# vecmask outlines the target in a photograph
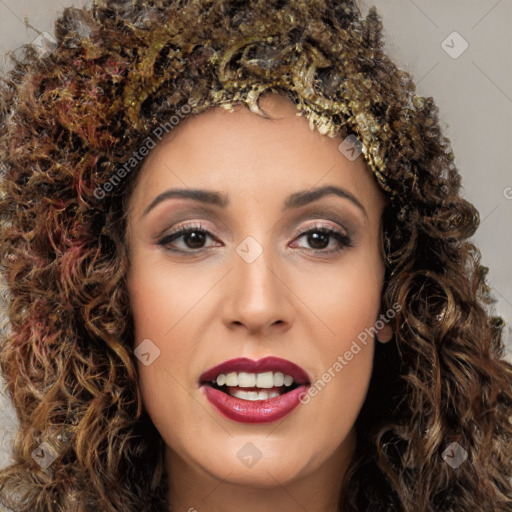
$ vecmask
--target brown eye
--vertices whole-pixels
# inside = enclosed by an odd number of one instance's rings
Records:
[[[208,237],[212,238],[211,233],[204,229],[199,225],[195,226],[185,226],[174,232],[168,234],[158,240],[157,244],[173,251],[184,252],[198,250],[205,248],[204,245]],[[180,248],[175,248],[172,243],[181,238],[183,239],[184,247]]]
[[[185,243],[189,248],[194,249],[200,248],[204,245],[207,235],[204,231],[195,231],[189,230],[188,232],[183,234],[183,239]]]
[[[323,226],[314,227],[299,234],[297,238],[306,238],[308,244],[312,250],[324,252],[328,253],[335,252],[347,247],[352,247],[353,245],[352,239],[347,235],[334,229]],[[330,250],[325,250],[329,245],[330,239],[334,239],[338,242],[338,247]]]

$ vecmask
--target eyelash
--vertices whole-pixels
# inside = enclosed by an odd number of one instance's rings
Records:
[[[213,235],[199,224],[193,225],[185,225],[157,240],[156,244],[162,246],[171,251],[186,254],[195,254],[207,248],[203,248],[186,250],[171,248],[169,243],[183,236],[192,232],[197,232],[205,234],[213,239]],[[353,241],[350,236],[329,227],[322,225],[317,225],[307,229],[297,234],[295,238],[301,238],[305,235],[312,233],[320,233],[331,236],[339,242],[341,246],[336,249],[327,250],[321,249],[312,249],[312,251],[327,254],[336,253],[346,248],[353,247]]]

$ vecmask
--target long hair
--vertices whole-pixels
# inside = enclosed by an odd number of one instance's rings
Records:
[[[377,344],[370,390],[356,423],[357,449],[343,483],[339,509],[345,512],[472,512],[478,510],[508,512],[512,509],[512,366],[503,359],[502,322],[491,314],[492,299],[478,250],[469,240],[479,224],[478,211],[460,194],[460,180],[449,141],[442,133],[434,100],[417,96],[412,76],[397,67],[384,52],[381,20],[374,7],[364,18],[352,0],[97,0],[91,9],[66,8],[55,23],[55,44],[49,43],[44,52],[28,44],[3,81],[0,92],[0,264],[7,285],[9,330],[1,336],[0,366],[19,421],[11,465],[0,471],[0,501],[16,512],[155,512],[165,510],[168,479],[163,460],[164,443],[142,406],[133,346],[133,319],[125,278],[130,263],[125,241],[126,204],[143,160],[139,149],[153,147],[173,126],[212,107],[245,104],[259,115],[258,95],[272,91],[287,96],[320,132],[327,136],[352,135],[361,143],[364,159],[389,201],[383,216],[386,271],[381,303],[385,310],[400,304],[392,321],[394,340],[383,347]]]

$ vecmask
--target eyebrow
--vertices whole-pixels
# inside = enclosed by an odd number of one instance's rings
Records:
[[[348,200],[358,207],[367,218],[368,216],[366,210],[357,198],[347,190],[333,185],[327,185],[318,188],[294,193],[286,198],[282,211],[283,213],[288,211],[308,204],[328,195],[334,195]],[[229,205],[229,200],[227,195],[212,191],[197,189],[170,189],[158,195],[147,207],[141,216],[147,215],[150,211],[163,201],[173,198],[182,198],[195,200],[204,203],[224,208]]]

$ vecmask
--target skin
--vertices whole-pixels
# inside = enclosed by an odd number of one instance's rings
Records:
[[[285,511],[335,512],[342,481],[356,445],[354,424],[365,399],[372,371],[373,339],[306,405],[300,405],[282,420],[261,424],[240,423],[221,416],[206,399],[198,385],[198,378],[205,370],[236,356],[258,359],[271,355],[287,359],[302,367],[316,381],[347,351],[359,334],[378,320],[384,273],[381,251],[380,225],[385,199],[361,156],[351,162],[337,149],[342,138],[330,138],[310,129],[306,118],[297,116],[292,101],[272,93],[260,97],[260,106],[276,120],[264,119],[243,106],[231,113],[218,107],[178,125],[147,157],[129,201],[127,235],[131,264],[127,278],[135,323],[135,346],[149,338],[161,353],[149,366],[138,362],[144,406],[166,443],[166,461],[171,483],[169,501],[174,510],[208,512],[248,512]],[[185,198],[169,198],[143,213],[156,197],[171,188],[206,189],[227,195],[230,204],[224,208]],[[283,214],[283,203],[290,194],[330,184],[347,190],[363,207],[332,193]],[[204,239],[183,235],[163,247],[157,241],[177,227],[200,224],[209,234]],[[317,239],[299,233],[320,224],[349,235],[353,246],[346,247],[332,236]],[[264,252],[249,264],[235,250],[250,235]],[[247,468],[236,455],[250,441],[262,454],[257,464]],[[378,336],[384,342],[392,336],[387,325]],[[189,252],[171,252],[170,247]],[[201,205],[205,211],[192,210]]]

